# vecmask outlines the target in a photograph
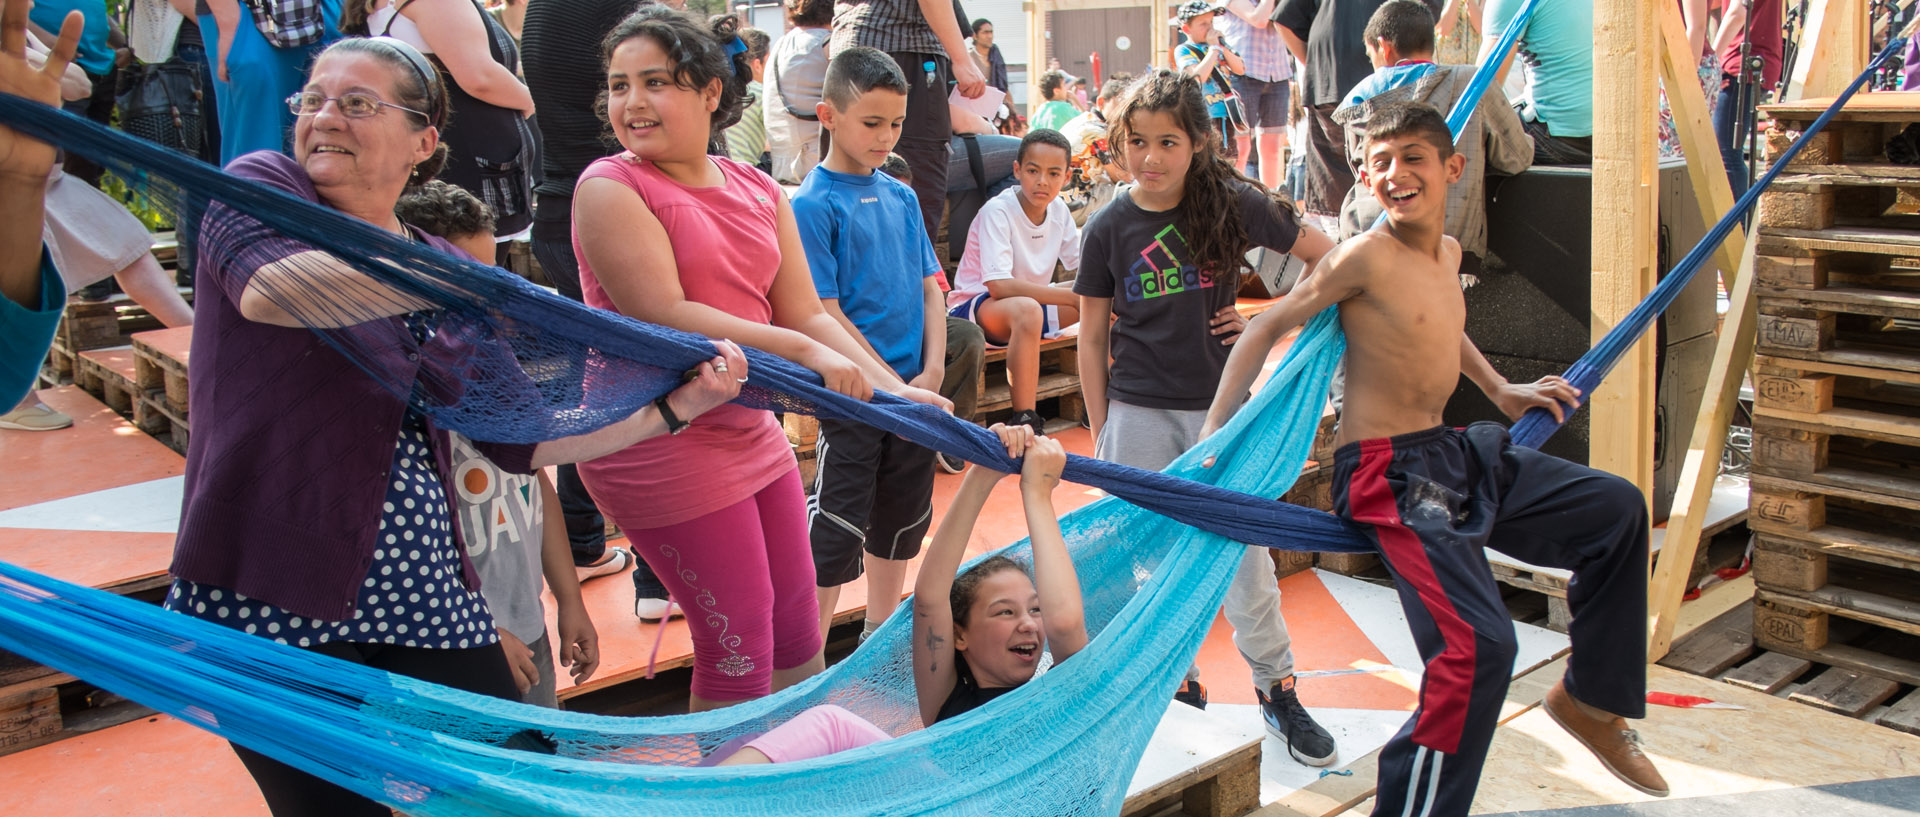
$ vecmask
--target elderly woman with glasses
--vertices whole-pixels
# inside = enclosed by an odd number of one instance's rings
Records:
[[[169,609],[350,662],[504,698],[520,697],[448,502],[451,438],[385,382],[448,382],[433,361],[462,358],[461,342],[438,334],[430,306],[389,288],[323,251],[279,234],[247,215],[215,203],[201,224],[190,410],[204,421],[190,439]],[[288,100],[296,118],[293,156],[262,151],[237,158],[228,173],[274,187],[446,253],[465,255],[440,238],[420,233],[395,217],[395,205],[405,188],[430,180],[444,155],[437,133],[448,106],[440,78],[423,56],[401,42],[376,38],[341,40],[319,56],[303,89]],[[594,457],[668,430],[662,409],[651,406],[598,432],[534,445],[473,444],[503,471],[526,474],[543,465]],[[275,815],[387,815],[388,809],[236,745]],[[747,366],[737,347],[718,343],[718,354],[664,400],[673,417],[691,418],[736,396]],[[377,380],[312,329],[323,329],[386,379]]]

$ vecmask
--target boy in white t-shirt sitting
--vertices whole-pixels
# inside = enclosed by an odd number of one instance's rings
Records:
[[[948,301],[949,314],[979,324],[989,344],[1007,347],[1007,370],[1014,415],[1007,424],[1028,424],[1041,434],[1043,422],[1036,410],[1040,343],[1078,321],[1078,300],[1069,286],[1052,284],[1056,262],[1075,272],[1080,264],[1080,233],[1066,204],[1057,197],[1070,178],[1071,143],[1057,130],[1035,129],[1022,140],[1015,161],[1016,185],[984,203],[971,227]]]

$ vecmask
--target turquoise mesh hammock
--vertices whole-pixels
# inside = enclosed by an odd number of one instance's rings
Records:
[[[1240,556],[1238,541],[1291,549],[1358,550],[1365,544],[1333,517],[1259,499],[1281,495],[1300,471],[1343,343],[1334,309],[1310,321],[1271,380],[1222,432],[1181,457],[1162,475],[1076,459],[1067,476],[1129,499],[1105,498],[1066,516],[1061,524],[1083,585],[1091,644],[1074,658],[974,713],[921,729],[907,661],[908,604],[853,656],[792,689],[722,710],[686,716],[614,718],[549,710],[483,697],[336,661],[0,562],[0,647],[73,674],[414,815],[1115,814],[1146,743],[1210,625]],[[518,361],[485,356],[441,381],[388,384],[427,402],[437,421],[482,439],[535,440],[588,430],[624,416],[677,382],[678,372],[706,356],[700,339],[574,306],[494,271],[418,249],[330,211],[237,180],[52,109],[0,95],[0,120],[103,163],[192,226],[209,200],[243,211],[400,289],[442,305],[440,330],[511,349]],[[999,469],[1013,468],[978,428],[882,399],[862,405],[826,392],[795,367],[756,352],[745,404],[856,418]],[[732,738],[765,730],[821,702],[843,705],[895,735],[894,739],[827,757],[770,767],[695,767],[704,753]],[[1677,290],[1806,140],[1801,138],[1675,270],[1652,299],[1582,360],[1582,384],[1595,381],[1657,314],[1669,283]],[[1807,134],[1818,132],[1876,66],[1905,46],[1898,36]],[[320,332],[354,360],[365,360],[350,329]],[[509,749],[531,734],[552,742],[557,755]],[[1494,52],[1505,53],[1538,0],[1529,0]],[[1524,437],[1535,444],[1552,430],[1529,416]],[[1024,541],[1001,551],[1025,560]],[[1476,89],[1459,106],[1473,109]]]

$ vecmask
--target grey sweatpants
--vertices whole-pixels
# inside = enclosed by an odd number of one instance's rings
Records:
[[[1223,601],[1223,612],[1234,629],[1234,643],[1251,669],[1255,686],[1264,692],[1293,673],[1290,638],[1281,610],[1274,564],[1266,548],[1247,546],[1239,567]],[[1101,459],[1158,472],[1198,442],[1206,410],[1151,409],[1110,400],[1105,423],[1096,442],[1096,456]],[[1189,680],[1198,680],[1198,665],[1188,669]]]

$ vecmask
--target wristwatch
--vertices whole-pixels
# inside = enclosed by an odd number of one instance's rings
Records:
[[[674,413],[670,406],[666,395],[656,399],[653,404],[660,414],[667,427],[668,433],[672,435],[678,435],[690,427],[690,423],[682,420]]]

